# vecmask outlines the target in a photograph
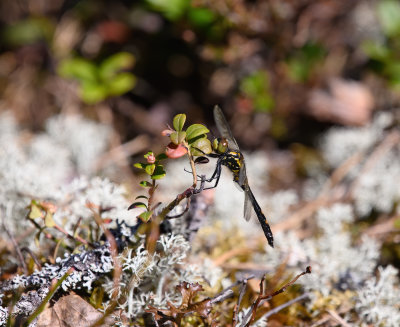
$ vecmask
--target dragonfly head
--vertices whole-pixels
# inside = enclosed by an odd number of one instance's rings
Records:
[[[226,138],[215,138],[213,142],[213,147],[214,151],[220,154],[221,154],[225,153],[228,149],[228,142]]]

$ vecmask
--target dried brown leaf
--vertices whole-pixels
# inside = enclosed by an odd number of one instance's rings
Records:
[[[56,302],[54,306],[43,311],[40,315],[38,320],[37,327],[68,327],[72,326],[89,327],[102,317],[102,313],[98,311],[87,302],[77,295],[67,295]],[[102,327],[111,326],[111,323],[106,323],[99,326]]]

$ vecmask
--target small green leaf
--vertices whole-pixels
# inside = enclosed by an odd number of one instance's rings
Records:
[[[40,208],[32,201],[32,203],[30,207],[29,218],[32,219],[41,218],[42,216],[42,212]]]
[[[110,78],[117,74],[117,73],[123,69],[128,69],[133,66],[135,62],[135,58],[132,54],[125,52],[120,52],[109,57],[102,62],[99,69],[99,74],[101,78],[105,81]]]
[[[140,184],[140,186],[145,187],[151,187],[152,185],[150,182],[146,181],[141,181]]]
[[[152,211],[146,211],[142,213],[138,216],[143,222],[145,222],[149,221],[149,220],[151,217],[153,213]]]
[[[134,166],[135,167],[139,169],[145,169],[146,168],[146,164],[140,163],[135,163]]]
[[[97,82],[83,82],[80,88],[80,94],[82,101],[83,101],[88,104],[94,104],[100,102],[106,98],[107,96],[107,90],[106,86]]]
[[[377,11],[380,22],[383,28],[384,34],[389,37],[394,37],[400,35],[400,3],[396,0],[384,0],[379,2],[378,1]]]
[[[135,199],[139,199],[143,198],[144,199],[148,199],[148,196],[142,195],[137,196]]]
[[[212,148],[211,143],[207,138],[200,138],[191,144],[191,152],[193,156],[202,156],[206,154],[208,154],[212,152]]]
[[[25,46],[37,42],[42,42],[46,40],[48,41],[52,39],[55,27],[54,22],[48,17],[36,15],[27,15],[27,18],[22,20],[18,19],[9,24],[5,24],[2,29],[2,43],[7,43],[8,45],[19,46]]]
[[[151,179],[155,180],[160,179],[164,177],[165,177],[166,173],[163,166],[161,165],[157,165],[152,176],[151,175]]]
[[[148,208],[146,204],[142,202],[135,202],[131,204],[128,208],[128,210],[130,210],[136,208],[145,208],[147,211],[147,207]]]
[[[146,0],[146,2],[150,5],[152,9],[156,10],[163,14],[166,18],[172,21],[178,20],[180,18],[184,15],[187,9],[190,5],[190,1],[186,0]]]
[[[56,225],[54,221],[53,216],[50,212],[46,212],[45,218],[44,222],[46,227],[51,228],[55,226]]]
[[[156,160],[159,161],[164,160],[168,158],[166,154],[164,153],[162,153],[156,156]]]
[[[200,124],[192,124],[194,125],[190,125],[186,131],[187,136],[187,140],[189,141],[203,134],[209,133],[209,131],[204,125]]]
[[[61,62],[58,68],[58,74],[65,78],[72,78],[77,80],[81,82],[89,82],[94,83],[98,80],[97,75],[97,67],[93,63],[88,60],[81,58],[72,58],[70,59],[66,59]]]
[[[130,73],[126,72],[124,73],[120,73],[108,81],[107,86],[107,93],[108,95],[117,96],[121,95],[131,90],[132,90],[136,83],[136,79],[134,75]]]
[[[184,114],[179,114],[174,117],[173,122],[174,129],[179,132],[182,131],[184,124],[186,120],[186,115]]]
[[[156,167],[155,164],[148,164],[145,169],[146,173],[151,176],[152,175],[153,175],[155,168]]]
[[[177,145],[182,143],[184,140],[186,136],[186,132],[184,131],[180,131],[178,132],[173,132],[170,136],[171,141],[175,144]]]
[[[199,27],[205,27],[212,24],[215,20],[215,15],[211,10],[204,8],[191,8],[188,12],[188,17],[191,23]]]

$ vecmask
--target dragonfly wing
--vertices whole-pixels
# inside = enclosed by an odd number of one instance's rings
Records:
[[[224,115],[220,107],[219,106],[215,106],[213,111],[214,115],[214,119],[219,132],[224,139],[225,137],[228,141],[228,147],[233,150],[239,150],[239,147],[231,131]]]
[[[238,179],[238,184],[245,190],[247,190],[249,186],[248,187],[248,182],[246,168],[245,162],[243,156],[240,165],[240,169]]]
[[[253,208],[252,204],[248,191],[245,192],[244,210],[244,219],[248,222],[253,215]]]

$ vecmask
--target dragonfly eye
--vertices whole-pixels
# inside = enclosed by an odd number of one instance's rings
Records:
[[[228,141],[224,138],[215,138],[213,142],[213,147],[214,151],[221,154],[225,153],[228,149]]]

